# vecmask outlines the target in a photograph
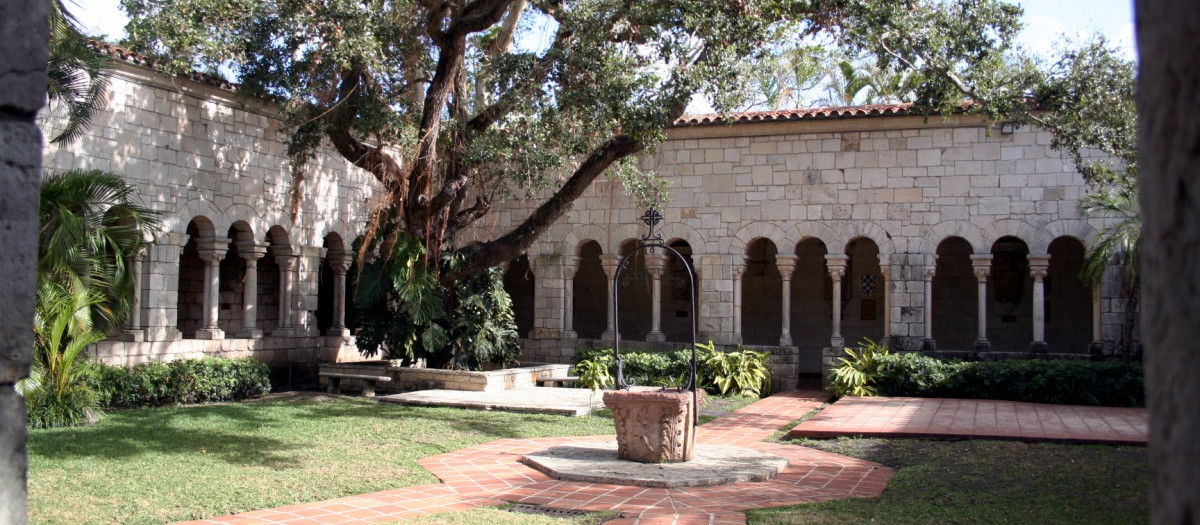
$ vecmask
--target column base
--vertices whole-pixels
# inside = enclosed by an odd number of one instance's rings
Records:
[[[577,339],[578,337],[577,333],[573,330],[563,330],[560,335],[560,339]]]
[[[244,329],[238,332],[237,335],[238,338],[255,339],[261,338],[264,336],[264,332],[260,329]]]
[[[840,352],[841,350],[845,348],[845,341],[844,337],[831,337],[830,346]]]
[[[1088,346],[1088,352],[1091,360],[1102,360],[1104,356],[1104,343],[1101,341],[1092,341]]]
[[[1041,341],[1035,341],[1030,344],[1030,353],[1038,355],[1044,355],[1048,353],[1048,343]]]
[[[137,330],[123,330],[116,333],[114,338],[119,341],[128,342],[140,342],[145,341],[145,332],[139,329]]]
[[[350,329],[344,328],[331,328],[326,330],[323,336],[329,337],[333,337],[348,338],[351,334]]]
[[[648,342],[665,342],[666,340],[665,333],[658,331],[652,331],[647,335],[646,340]]]
[[[922,344],[922,352],[935,352],[937,349],[936,341],[933,339],[923,339]]]
[[[216,328],[206,328],[197,330],[195,337],[196,339],[215,340],[220,340],[225,338],[225,334],[223,330]]]
[[[990,341],[984,339],[980,339],[975,341],[973,345],[973,350],[976,354],[990,352]]]
[[[779,345],[786,347],[794,345],[790,334],[785,334],[781,336]]]
[[[743,344],[744,341],[741,333],[734,333],[730,339],[730,344],[734,344],[739,345]]]
[[[275,329],[270,332],[270,337],[295,337],[295,329],[292,327],[281,327]]]
[[[616,339],[616,333],[612,330],[605,330],[600,337],[601,342],[614,342]]]

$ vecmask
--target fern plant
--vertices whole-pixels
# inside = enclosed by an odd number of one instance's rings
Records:
[[[848,356],[839,358],[840,365],[831,371],[831,385],[837,397],[851,396],[877,396],[878,392],[874,386],[879,371],[880,359],[890,353],[888,347],[880,344],[868,338],[864,338],[857,352],[849,348],[843,349]]]
[[[716,349],[714,344],[710,341],[706,343],[697,343],[696,348],[701,351],[706,369],[712,374],[711,383],[719,395],[739,395],[761,397],[762,393],[769,390],[771,375],[767,364],[769,356],[767,352],[757,352],[743,348],[739,345],[736,351],[722,352]]]
[[[597,356],[596,358],[583,360],[576,364],[574,368],[575,375],[579,377],[579,382],[594,391],[606,388],[613,384],[613,378],[610,370],[613,360],[612,356]]]

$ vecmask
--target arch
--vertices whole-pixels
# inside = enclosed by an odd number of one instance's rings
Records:
[[[1006,237],[1010,237],[1018,239],[1025,243],[1027,248],[1031,246],[1031,241],[1037,238],[1037,230],[1028,223],[1024,221],[1016,219],[1004,219],[991,223],[982,229],[983,236],[982,241],[979,245],[975,245],[976,249],[986,249],[990,252],[993,244],[1000,239]]]
[[[632,236],[623,240],[619,245],[619,250],[614,252],[623,257],[630,254],[634,254],[619,271],[619,275],[615,275],[617,291],[616,297],[618,309],[615,327],[623,340],[634,341],[645,341],[651,331],[652,302],[652,281],[647,272],[646,261],[647,257],[662,257],[661,250],[652,256],[648,250],[637,250],[640,239]]]
[[[638,224],[624,224],[612,230],[607,237],[609,245],[603,245],[606,253],[623,255],[628,252],[623,250],[626,244],[632,241],[636,243],[646,232],[646,227],[639,222]]]
[[[781,246],[790,246],[794,248],[807,239],[816,239],[827,245],[838,237],[838,233],[834,229],[823,223],[810,221],[806,221],[795,224],[785,235],[785,244]]]
[[[752,242],[760,238],[770,240],[775,247],[786,245],[787,234],[780,227],[772,223],[754,221],[744,225],[732,236],[724,238],[720,245],[720,253],[740,253],[744,254]]]
[[[319,235],[316,239],[321,242],[314,244],[322,243],[332,234],[337,235],[339,239],[343,242],[344,250],[349,251],[352,249],[349,243],[361,235],[355,234],[343,220],[339,219],[327,221],[323,224],[330,226],[323,230],[314,233]]]
[[[272,253],[278,255],[289,253],[285,250],[291,250],[291,242],[288,230],[281,226],[277,225],[272,225],[266,232],[264,238],[271,246]]]
[[[247,223],[254,232],[264,232],[268,230],[270,225],[257,211],[249,206],[242,204],[234,204],[226,209],[223,215],[231,224],[239,221]]]
[[[216,231],[216,225],[224,222],[224,214],[214,206],[210,200],[193,199],[186,202],[173,213],[163,213],[160,225],[160,231],[167,233],[187,234],[188,225],[199,218],[203,223],[197,223],[203,237],[206,231],[212,233]]]
[[[663,255],[666,260],[663,278],[660,282],[661,290],[660,315],[662,332],[668,342],[692,343],[693,330],[698,330],[697,314],[700,310],[699,277],[695,269],[694,250],[688,240],[680,237],[671,237],[664,243],[678,252],[688,264],[687,270],[675,255],[666,250]]]
[[[595,224],[584,224],[573,229],[565,236],[560,244],[559,253],[565,255],[579,255],[583,245],[590,241],[597,242],[603,253],[616,253],[609,248],[609,235],[607,230]]]
[[[600,255],[604,252],[601,243],[596,240],[583,240],[577,249],[579,263],[572,281],[573,307],[573,328],[580,339],[600,339],[607,326],[608,316],[612,314],[608,309],[608,295],[610,291],[610,284],[601,264]]]
[[[746,268],[742,275],[742,295],[741,299],[742,339],[746,344],[776,346],[780,343],[782,332],[782,278],[777,266],[777,246],[769,237],[757,236],[750,240],[745,249]]]
[[[691,250],[693,255],[706,254],[712,253],[705,237],[696,229],[686,224],[677,222],[663,224],[661,229],[656,230],[662,234],[666,244],[670,245],[673,240],[681,240],[687,242]]]
[[[849,248],[849,244],[857,239],[869,239],[875,244],[878,254],[894,254],[894,246],[890,234],[876,223],[867,221],[852,221],[844,224],[841,229],[841,235],[833,239],[832,246],[840,246],[842,254]]]
[[[934,272],[931,283],[932,291],[931,304],[926,306],[932,309],[930,316],[932,325],[929,330],[938,350],[966,352],[972,350],[978,335],[978,287],[970,256],[980,249],[964,237],[949,235],[941,239],[932,252],[934,259]]]
[[[528,254],[523,254],[512,261],[503,276],[503,287],[510,297],[517,330],[519,338],[527,338],[533,329],[535,314],[535,292],[536,276],[532,268]]]
[[[1027,352],[1032,339],[1033,321],[1033,280],[1030,274],[1029,255],[1029,244],[1023,239],[1013,235],[1004,235],[995,240],[989,249],[992,256],[987,283],[987,337],[991,344],[992,351],[1005,352]]]
[[[1093,299],[1090,286],[1080,278],[1086,255],[1086,244],[1072,235],[1062,235],[1049,242],[1045,253],[1050,255],[1049,264],[1044,282],[1045,302],[1045,339],[1050,352],[1084,354],[1088,352],[1092,337],[1093,320],[1092,315]]]
[[[983,230],[967,221],[946,221],[933,226],[928,230],[920,241],[918,248],[919,253],[931,255],[936,254],[941,243],[951,238],[959,238],[966,242],[975,254],[985,246]]]
[[[1060,219],[1049,223],[1042,228],[1038,230],[1038,234],[1031,244],[1030,248],[1033,253],[1049,253],[1050,244],[1062,237],[1070,237],[1080,242],[1086,248],[1097,233],[1097,229],[1087,221],[1075,219]]]
[[[856,344],[868,337],[876,341],[882,340],[884,333],[884,324],[886,317],[883,307],[886,293],[880,263],[883,250],[873,238],[863,235],[858,235],[851,238],[844,247],[843,253],[848,256],[842,280],[840,305],[842,321],[841,328],[843,336],[847,343]]]

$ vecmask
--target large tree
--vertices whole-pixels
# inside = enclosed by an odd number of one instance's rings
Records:
[[[299,0],[122,0],[131,17],[130,45],[169,57],[175,69],[231,69],[245,93],[281,99],[291,134],[290,152],[298,167],[325,140],[350,162],[371,173],[386,187],[397,233],[419,240],[432,260],[449,250],[465,263],[435,270],[445,285],[518,256],[567,211],[595,179],[615,165],[634,175],[636,154],[654,147],[694,94],[706,94],[718,109],[737,108],[744,90],[738,64],[768,51],[780,39],[827,33],[853,53],[867,51],[887,57],[885,67],[915,71],[918,101],[933,111],[958,105],[964,93],[978,100],[1013,98],[987,71],[999,63],[1018,25],[1019,8],[991,0],[915,1],[900,3],[883,0],[746,0],[714,2],[687,0],[340,0],[317,3]],[[488,213],[500,198],[538,199],[535,210],[503,235],[473,245],[453,244],[455,235]],[[546,32],[546,46],[510,45],[510,40],[533,41],[539,28]]]

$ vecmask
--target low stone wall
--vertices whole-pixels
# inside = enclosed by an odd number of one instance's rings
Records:
[[[396,366],[390,361],[358,361],[360,362],[328,363],[320,365],[321,372],[385,375],[392,377],[392,382],[377,384],[377,390],[383,392],[400,392],[436,389],[493,392],[524,387],[534,387],[539,377],[559,377],[568,375],[570,364],[549,364],[485,371],[469,371],[417,368]],[[343,385],[357,385],[355,381],[343,380]],[[322,386],[327,385],[327,380],[321,379]]]
[[[191,339],[168,341],[131,342],[103,341],[88,347],[88,353],[97,360],[107,365],[131,366],[146,362],[211,357],[234,358],[252,357],[273,366],[291,363],[310,363],[354,361],[362,359],[352,338],[332,337],[268,337],[252,339],[244,338],[211,340]]]

